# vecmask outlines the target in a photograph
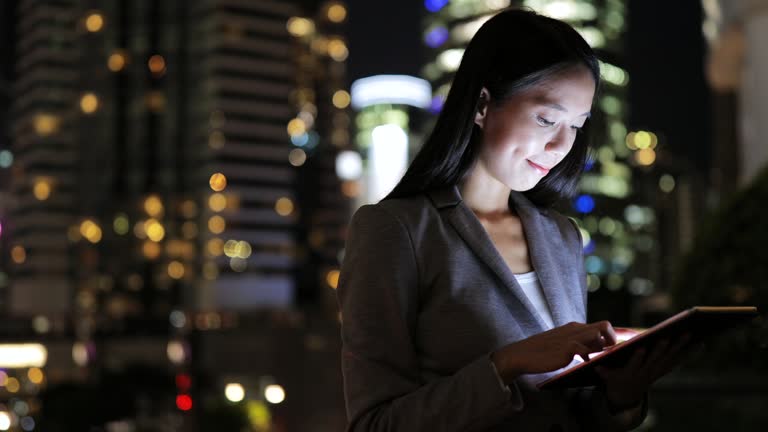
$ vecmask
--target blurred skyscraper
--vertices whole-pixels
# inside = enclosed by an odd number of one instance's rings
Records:
[[[182,373],[176,407],[188,411],[198,387],[196,372],[234,371],[253,386],[250,391],[260,396],[266,381],[258,375],[291,376],[281,381],[307,414],[297,421],[318,421],[308,398],[317,398],[321,380],[298,393],[301,363],[307,350],[319,365],[328,351],[332,365],[337,365],[337,351],[323,332],[338,333],[333,296],[351,195],[335,172],[336,154],[350,147],[346,72],[345,5],[339,1],[197,0],[95,2],[80,0],[45,2],[20,0],[12,17],[1,15],[18,37],[12,58],[15,78],[10,96],[12,145],[0,144],[0,179],[11,178],[0,206],[0,252],[0,294],[7,300],[7,312],[20,320],[24,331],[12,334],[17,338],[48,340],[50,370],[61,379],[76,376],[94,361],[93,370],[144,361]],[[297,305],[320,309],[326,318],[307,324]],[[337,392],[317,405],[329,421],[337,420],[326,408],[339,400]],[[287,353],[278,343],[290,346],[294,360],[282,362],[277,357]],[[291,336],[282,341],[268,338],[284,329]],[[337,374],[329,373],[323,378],[335,385]],[[195,333],[208,330],[230,332],[222,340],[216,332]],[[242,357],[230,353],[234,342]],[[264,361],[253,368],[256,356]],[[215,348],[199,353],[200,346]]]
[[[701,0],[705,14],[702,27],[710,48],[707,76],[715,97],[714,107],[716,111],[714,118],[715,135],[714,156],[719,163],[713,167],[717,182],[718,191],[725,198],[737,189],[749,183],[768,165],[768,147],[765,143],[765,138],[768,133],[768,88],[764,78],[768,72],[768,61],[763,48],[768,36],[768,1],[762,0],[745,1],[741,0]]]
[[[596,316],[627,322],[632,297],[652,294],[658,275],[658,257],[654,256],[656,237],[655,214],[644,191],[646,180],[641,173],[655,163],[658,138],[650,131],[627,131],[626,89],[630,78],[624,66],[625,2],[617,0],[598,2],[574,0],[529,0],[521,1],[499,0],[424,0],[427,13],[424,25],[423,41],[428,48],[428,57],[422,73],[432,84],[434,91],[431,111],[438,113],[449,90],[453,74],[459,65],[465,46],[484,22],[497,11],[510,6],[526,6],[544,15],[570,22],[597,52],[601,60],[603,86],[593,109],[591,120],[595,146],[580,186],[580,193],[565,212],[574,216],[580,225],[584,242],[585,264],[588,275],[588,287],[592,297],[591,310]]]
[[[10,262],[8,243],[3,235],[3,226],[6,222],[7,212],[10,206],[11,198],[8,186],[11,175],[10,170],[13,160],[13,153],[11,149],[9,124],[13,71],[14,42],[15,38],[13,24],[15,9],[15,2],[3,2],[0,6],[0,26],[3,30],[3,43],[0,43],[0,309],[4,309],[7,301],[9,280],[7,270],[9,260]]]
[[[90,3],[73,0],[59,3],[20,2],[19,9],[17,74],[20,78],[14,88],[14,171],[12,191],[17,203],[5,222],[6,235],[13,243],[12,311],[23,314],[69,311],[70,305],[89,310],[97,307],[118,317],[150,313],[166,316],[173,307],[246,309],[264,306],[291,306],[298,295],[312,302],[316,288],[332,278],[342,244],[341,233],[348,214],[348,200],[335,173],[335,154],[349,145],[348,93],[344,89],[347,50],[340,28],[347,11],[335,2],[317,8],[319,21],[298,18],[302,11],[297,3],[271,1],[111,2],[93,10]]]

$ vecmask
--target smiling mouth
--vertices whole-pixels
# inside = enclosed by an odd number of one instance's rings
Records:
[[[550,169],[548,168],[543,167],[537,164],[532,162],[529,160],[526,161],[532,166],[532,167],[538,171],[543,175],[545,175],[549,173]]]

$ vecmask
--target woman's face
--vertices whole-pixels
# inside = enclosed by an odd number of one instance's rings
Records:
[[[585,66],[579,65],[564,70],[536,85],[520,92],[499,104],[492,100],[480,108],[475,121],[482,129],[481,146],[478,162],[488,174],[511,189],[523,192],[532,188],[555,166],[563,160],[572,147],[577,134],[588,118],[595,89],[595,83],[589,70]],[[483,88],[483,97],[489,98],[487,90]]]

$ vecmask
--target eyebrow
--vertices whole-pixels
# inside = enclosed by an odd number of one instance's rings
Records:
[[[544,101],[540,101],[540,103],[551,108],[564,112],[569,112],[563,106],[557,103],[553,102]],[[588,119],[591,115],[591,112],[586,112],[582,114],[580,115],[582,116],[586,116]]]

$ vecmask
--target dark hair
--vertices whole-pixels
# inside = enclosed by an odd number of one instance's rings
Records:
[[[467,46],[441,113],[432,132],[418,152],[402,179],[384,199],[412,196],[429,190],[458,184],[470,169],[478,154],[480,129],[474,122],[482,87],[488,88],[492,101],[503,101],[512,95],[529,88],[567,68],[581,64],[587,67],[594,78],[597,90],[600,80],[599,64],[595,53],[580,35],[566,23],[523,9],[507,9],[490,18],[479,30]],[[550,206],[560,199],[573,195],[586,160],[588,150],[587,133],[580,133],[566,157],[532,189],[524,193],[534,203],[541,206]]]

